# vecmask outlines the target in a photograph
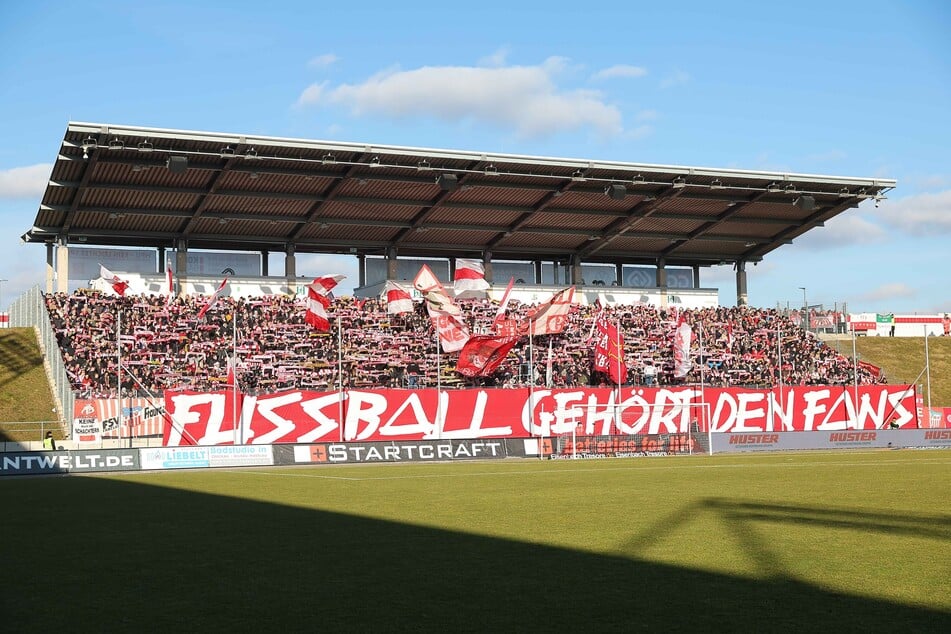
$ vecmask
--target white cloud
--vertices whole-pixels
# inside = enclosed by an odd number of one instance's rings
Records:
[[[570,130],[592,129],[602,134],[617,134],[623,132],[622,117],[617,107],[606,102],[601,92],[560,88],[556,82],[558,74],[568,68],[568,59],[553,56],[538,66],[512,66],[496,68],[457,66],[427,66],[412,70],[392,70],[379,73],[358,84],[344,84],[329,88],[326,83],[310,85],[299,97],[297,106],[338,105],[348,109],[353,116],[379,115],[401,118],[429,116],[453,122],[470,119],[513,130],[523,137],[539,137]]]
[[[673,73],[661,81],[660,86],[663,89],[669,88],[687,83],[691,78],[689,74],[684,71],[678,70]]]
[[[810,250],[838,249],[846,246],[875,244],[884,240],[887,234],[883,228],[856,214],[847,211],[841,215],[834,218],[826,223],[825,227],[813,229],[795,240],[795,244]]]
[[[880,286],[866,293],[857,296],[854,301],[874,302],[877,301],[892,301],[898,299],[909,298],[907,299],[915,298],[918,294],[916,290],[903,283],[888,283]]]
[[[655,110],[644,110],[639,112],[636,116],[636,121],[651,121],[655,120],[659,118],[659,113]]]
[[[47,185],[52,169],[52,164],[43,163],[30,166],[13,168],[6,170],[0,170],[0,198],[22,198],[41,197]]]
[[[874,212],[887,225],[897,230],[913,236],[930,236],[951,234],[951,189],[934,193],[924,193],[896,199],[882,201],[879,208]]]
[[[320,55],[308,61],[308,66],[312,68],[322,68],[330,66],[336,63],[339,59],[335,54],[330,53],[326,54]]]
[[[598,71],[592,78],[598,80],[617,78],[638,78],[647,75],[647,70],[641,67],[629,65],[619,64]]]

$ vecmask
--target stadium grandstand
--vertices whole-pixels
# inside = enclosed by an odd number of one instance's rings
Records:
[[[173,393],[232,392],[262,398],[287,392],[329,393],[356,390],[581,389],[631,389],[631,394],[690,388],[748,389],[779,393],[776,409],[787,408],[784,386],[851,386],[853,409],[861,399],[879,399],[878,418],[891,414],[906,392],[886,397],[861,389],[887,384],[880,370],[826,346],[796,313],[747,306],[747,265],[863,201],[880,198],[896,184],[891,180],[607,162],[276,138],[70,122],[33,226],[22,240],[47,246],[47,291],[27,294],[12,306],[12,325],[41,325],[65,424],[88,418],[93,403],[112,399],[122,427],[123,399],[145,399],[159,413]],[[307,252],[356,257],[359,273],[352,296],[334,297],[327,270],[299,276],[296,257]],[[733,263],[738,305],[720,306],[717,289],[700,285],[704,267]],[[842,315],[817,311],[810,317],[838,331]],[[272,253],[284,254],[284,270],[273,276],[267,266]],[[403,292],[409,305],[394,311],[393,288]],[[469,342],[490,340],[489,347],[468,355]],[[459,284],[469,273],[480,283],[475,289]],[[537,330],[546,310],[557,320]],[[430,288],[420,282],[423,271],[432,273]]]

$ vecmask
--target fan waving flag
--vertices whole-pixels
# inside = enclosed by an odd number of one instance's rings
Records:
[[[624,347],[623,339],[616,324],[610,322],[600,316],[597,321],[597,335],[595,349],[595,358],[594,369],[608,374],[614,383],[621,385],[627,377],[627,370],[624,358]]]
[[[488,289],[492,286],[485,279],[484,267],[482,263],[476,260],[457,258],[454,279],[454,290],[457,294],[468,291],[483,291]]]
[[[129,286],[127,282],[123,280],[100,264],[100,277],[110,284],[114,292],[120,296],[124,297],[124,295]]]
[[[222,281],[218,288],[214,291],[209,300],[201,309],[197,316],[198,320],[202,319],[209,310],[216,305],[227,284],[228,279],[226,276]]]
[[[414,280],[414,287],[423,294],[428,313],[437,332],[444,352],[453,352],[461,350],[469,339],[469,333],[460,309],[445,292],[441,284],[428,266],[424,264]]]
[[[332,274],[315,278],[313,282],[308,286],[321,295],[327,296],[337,285],[340,281],[346,278],[346,276],[341,274]]]
[[[470,337],[461,350],[456,368],[459,373],[470,377],[491,375],[504,360],[516,342],[517,337],[500,337],[489,335],[475,335]]]
[[[330,293],[340,280],[345,279],[344,275],[334,274],[316,278],[312,283],[307,286],[308,294],[305,322],[320,331],[327,332],[331,329],[326,310],[330,306],[332,299]]]
[[[690,347],[692,339],[692,329],[690,325],[685,322],[682,313],[678,319],[677,324],[672,336],[672,341],[674,361],[674,369],[673,376],[676,378],[683,378],[688,374],[692,366],[692,361],[690,355]]]
[[[496,325],[500,323],[505,317],[509,301],[510,294],[513,287],[515,278],[511,277],[501,300],[495,317],[493,323],[493,331],[496,327]]]
[[[167,288],[168,296],[167,294],[166,304],[170,304],[174,298],[174,277],[172,268],[170,262],[167,266],[166,274],[167,282]]]
[[[573,286],[555,293],[549,301],[539,306],[529,317],[528,322],[522,325],[521,334],[537,335],[558,334],[564,331],[576,288]]]
[[[410,292],[405,286],[392,280],[387,280],[384,289],[385,298],[387,305],[387,312],[390,314],[401,314],[413,311],[413,304]]]

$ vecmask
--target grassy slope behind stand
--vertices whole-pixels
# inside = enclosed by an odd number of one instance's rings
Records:
[[[12,426],[2,424],[12,422],[51,421],[55,419],[54,402],[35,332],[32,328],[0,329],[0,440],[39,440],[39,431],[18,431]]]

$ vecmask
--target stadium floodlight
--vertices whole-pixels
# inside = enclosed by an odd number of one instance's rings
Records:
[[[323,155],[321,160],[322,164],[336,164],[336,159],[334,155],[330,153],[326,153],[328,154]]]
[[[782,191],[778,184],[774,182],[773,183],[768,184],[766,189],[768,193],[779,193]]]
[[[381,160],[379,156],[376,156],[372,157],[369,163],[369,167],[372,169],[373,168],[379,168],[381,165]]]
[[[710,187],[712,189],[723,189],[724,187],[723,182],[718,179],[716,179],[711,182]]]
[[[258,155],[257,151],[252,147],[251,148],[247,150],[245,154],[245,158],[251,160],[257,159]]]
[[[632,184],[636,186],[642,184],[646,182],[645,178],[640,174],[638,174],[634,176],[632,180]]]
[[[417,163],[417,171],[427,171],[431,170],[431,164],[424,159]]]
[[[686,187],[686,180],[682,177],[676,177],[672,182],[672,187],[676,189],[680,189]]]
[[[138,151],[146,153],[152,152],[154,150],[154,146],[147,140],[138,143],[137,147]]]
[[[459,187],[458,178],[455,174],[441,174],[436,178],[436,182],[442,191],[453,191]]]
[[[606,195],[613,200],[622,200],[626,197],[627,191],[624,185],[614,183],[616,184],[610,184],[606,187],[605,192]]]
[[[220,157],[226,159],[232,158],[235,154],[235,150],[229,146],[224,146],[219,152]]]
[[[188,161],[186,156],[169,156],[166,161],[166,166],[170,173],[177,174],[184,173],[188,167]]]
[[[798,197],[793,203],[800,209],[807,212],[815,210],[816,202],[813,196],[804,194]]]
[[[109,150],[120,150],[124,149],[124,142],[118,138],[114,138],[109,144]]]
[[[578,170],[574,171],[571,176],[571,180],[577,182],[582,182],[586,180],[585,176],[582,170],[578,169]]]
[[[497,176],[499,173],[498,168],[493,164],[489,164],[491,165],[486,166],[484,170],[484,174],[488,176]]]

